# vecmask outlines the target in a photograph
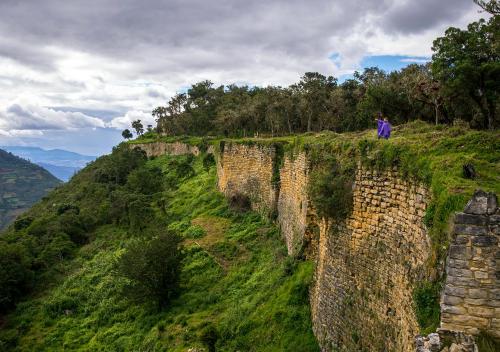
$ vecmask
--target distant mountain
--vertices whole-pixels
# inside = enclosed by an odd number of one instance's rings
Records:
[[[37,166],[38,165],[44,168],[57,178],[66,182],[67,181],[76,173],[81,169],[81,167],[65,166],[61,166],[50,164],[49,163],[37,162]]]
[[[29,208],[44,196],[52,189],[62,182],[43,168],[19,157],[0,149],[0,230],[4,228],[20,214]]]
[[[39,165],[45,168],[55,176],[63,181],[67,181],[78,171],[90,162],[97,158],[94,156],[83,155],[77,153],[59,149],[46,150],[36,147],[12,146],[0,147],[5,150]]]

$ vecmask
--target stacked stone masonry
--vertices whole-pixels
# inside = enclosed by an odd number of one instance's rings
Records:
[[[325,220],[320,224],[318,254],[315,276],[311,294],[311,306],[314,332],[324,350],[366,351],[415,351],[414,337],[420,332],[413,308],[412,291],[424,271],[424,266],[430,252],[430,241],[422,221],[428,202],[428,192],[425,187],[400,179],[396,171],[374,172],[358,167],[355,179],[353,213],[347,220],[340,223],[329,223]]]
[[[219,190],[229,198],[238,195],[242,195],[249,198],[253,209],[269,215],[275,213],[278,193],[277,185],[273,185],[273,162],[275,155],[275,149],[267,146],[226,143],[222,152],[217,158],[218,186]]]
[[[306,156],[303,152],[294,157],[286,157],[283,165],[280,171],[280,186],[277,209],[278,213],[278,222],[283,236],[287,245],[288,253],[293,256],[299,251],[303,244],[308,222],[307,216],[309,211],[311,211],[307,193],[309,174],[309,167]]]
[[[285,157],[279,172],[279,183],[272,179],[276,150],[271,146],[227,143],[217,156],[218,187],[228,198],[240,193],[251,200],[253,208],[267,214],[275,213],[290,255],[299,254],[302,246],[308,257],[315,260],[316,266],[310,297],[313,329],[323,351],[416,351],[415,337],[420,333],[414,312],[412,294],[416,284],[424,278],[425,264],[431,254],[430,241],[423,220],[430,196],[427,188],[420,184],[402,179],[396,170],[377,172],[359,166],[356,171],[353,193],[353,211],[346,220],[335,223],[317,217],[308,198],[309,165],[306,153]],[[492,195],[479,194],[463,212],[455,216],[455,237],[450,247],[445,288],[443,292],[440,335],[462,336],[462,332],[475,334],[481,329],[499,337],[500,325],[500,253],[499,249],[500,215]],[[192,153],[197,155],[200,151],[187,146],[166,147],[157,145],[145,149],[149,156]],[[421,337],[419,351],[425,351],[434,341]],[[454,341],[461,346],[470,345],[470,340],[458,338]]]
[[[446,271],[446,280],[441,302],[441,330],[464,331],[471,334],[477,334],[481,330],[500,338],[500,214],[495,195],[477,191],[473,198],[469,203],[463,213],[456,214],[454,222],[454,238],[450,247]]]
[[[139,148],[145,151],[148,157],[153,157],[163,155],[179,155],[192,154],[196,156],[200,154],[200,151],[198,147],[179,142],[170,143],[160,142],[154,142],[150,143],[134,144],[129,145],[134,148]]]

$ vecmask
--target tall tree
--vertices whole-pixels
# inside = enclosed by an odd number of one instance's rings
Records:
[[[500,13],[500,2],[497,0],[491,0],[487,1],[481,0],[474,0],[474,2],[478,5],[485,11],[491,14],[495,15],[499,15]]]
[[[498,44],[500,36],[500,16],[494,16],[487,22],[483,19],[469,24],[467,29],[463,30],[452,27],[447,30],[444,37],[437,38],[432,46],[434,51],[432,67],[433,72],[444,85],[451,91],[459,92],[470,99],[476,106],[483,118],[483,126],[493,130],[499,100],[500,82],[500,53]]]
[[[128,129],[124,129],[126,130],[122,131],[122,137],[125,139],[129,139],[133,137],[133,136],[130,130]]]
[[[143,123],[142,125],[141,120],[136,120],[132,122],[132,128],[134,128],[137,134],[138,135],[142,135],[144,132]]]

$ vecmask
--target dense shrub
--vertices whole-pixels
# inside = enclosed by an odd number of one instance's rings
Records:
[[[180,244],[181,240],[180,236],[171,232],[166,232],[150,240],[140,240],[133,242],[121,256],[116,263],[115,268],[115,272],[117,276],[122,277],[128,280],[128,284],[125,289],[125,293],[130,297],[137,300],[151,300],[157,303],[159,308],[165,307],[171,299],[177,292],[178,288],[181,263],[183,257]]]
[[[19,245],[8,244],[0,240],[0,313],[12,307],[19,297],[25,293],[29,289],[32,284],[33,278],[33,273],[30,268],[30,259],[24,248]]]
[[[420,325],[422,334],[427,334],[435,331],[439,324],[440,318],[440,312],[439,299],[440,285],[437,283],[427,282],[423,282],[413,291],[413,298],[415,306],[415,311],[419,325]]]
[[[353,201],[353,170],[343,167],[332,156],[329,160],[324,160],[319,164],[315,168],[311,175],[309,186],[309,192],[313,203],[319,215],[325,217],[338,220],[344,219],[351,212]]]
[[[203,158],[203,166],[206,171],[208,171],[214,164],[215,166],[215,160],[214,155],[210,153],[211,154],[206,154]]]

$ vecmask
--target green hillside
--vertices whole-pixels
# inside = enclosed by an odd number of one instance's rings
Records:
[[[4,228],[20,214],[29,208],[60,183],[60,181],[44,169],[27,161],[0,149],[0,230]]]
[[[115,149],[112,155],[100,158],[24,215],[25,224],[4,234],[0,240],[0,257],[24,255],[15,265],[23,278],[13,290],[20,294],[33,292],[12,311],[4,316],[0,334],[0,350],[28,351],[80,350],[133,351],[181,351],[215,344],[220,351],[313,351],[318,350],[311,328],[307,294],[313,268],[310,262],[297,262],[289,258],[276,226],[256,213],[232,209],[216,188],[216,173],[214,165],[204,167],[202,157],[162,157],[147,161],[141,153],[131,152],[124,146]],[[123,291],[128,282],[115,274],[117,259],[135,243],[145,243],[165,230],[182,236],[184,253],[178,293],[163,311],[147,298],[132,299]],[[4,311],[16,301],[18,297],[11,297],[10,305],[4,300]],[[0,287],[0,295],[7,296],[9,292]]]

